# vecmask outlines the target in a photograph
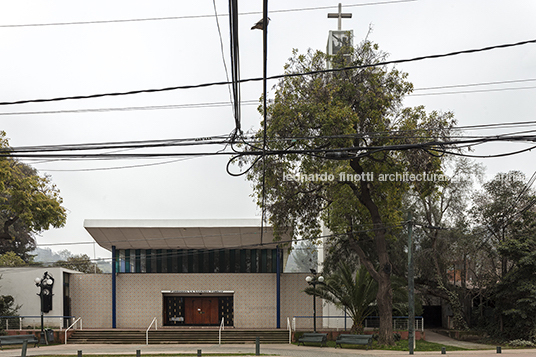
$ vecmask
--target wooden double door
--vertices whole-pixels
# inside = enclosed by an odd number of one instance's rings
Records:
[[[183,325],[196,326],[219,325],[221,318],[224,317],[226,326],[233,326],[233,298],[228,296],[224,297],[212,296],[164,296],[164,326],[185,326]]]
[[[185,313],[185,325],[218,325],[219,307],[219,301],[218,297],[184,297]]]

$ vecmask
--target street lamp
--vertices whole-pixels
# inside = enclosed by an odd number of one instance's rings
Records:
[[[312,276],[310,275],[305,278],[305,279],[308,284],[313,286],[313,315],[314,331],[316,334],[316,285],[324,282],[324,277],[318,274],[315,269],[310,269]]]
[[[44,332],[44,313],[47,313],[52,310],[52,296],[53,298],[52,290],[54,283],[54,278],[47,272],[45,272],[42,279],[38,277],[34,279],[36,286],[40,288],[40,292],[36,295],[40,296],[40,301],[41,309],[40,307],[41,315],[41,340],[48,344],[48,341]]]

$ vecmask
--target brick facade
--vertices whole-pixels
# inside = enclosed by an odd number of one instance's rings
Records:
[[[209,291],[217,290],[234,291],[234,328],[276,328],[276,275],[272,273],[228,274],[129,274],[117,274],[117,328],[129,328],[146,329],[155,316],[158,320],[158,328],[163,327],[163,291],[169,290],[180,291]],[[72,315],[82,317],[84,328],[112,328],[112,274],[77,274],[72,276],[71,287]],[[307,286],[305,279],[307,274],[299,273],[286,273],[281,275],[281,327],[286,329],[287,317],[312,315],[312,297],[307,295],[303,291]],[[297,328],[312,328],[312,319],[297,319]],[[317,299],[317,316],[322,316],[322,305],[320,299]]]

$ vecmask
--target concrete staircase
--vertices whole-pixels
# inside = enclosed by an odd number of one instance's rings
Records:
[[[68,344],[146,344],[146,335],[145,331],[137,330],[76,330],[68,339]],[[149,344],[217,344],[219,337],[219,330],[208,330],[178,329],[176,330],[153,330],[149,331]],[[255,343],[256,337],[260,337],[260,343],[267,344],[288,344],[288,331],[283,329],[279,330],[249,330],[227,329],[222,332],[222,343],[230,344],[251,343]]]

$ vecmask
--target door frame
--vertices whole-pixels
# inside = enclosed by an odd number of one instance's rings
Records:
[[[161,308],[162,314],[162,326],[166,327],[189,326],[215,326],[219,325],[222,312],[220,310],[220,302],[221,298],[225,298],[232,297],[232,311],[234,310],[234,291],[189,291],[167,290],[162,290],[162,304]],[[217,322],[213,323],[203,324],[189,323],[187,301],[189,299],[194,299],[196,298],[207,299],[212,298],[217,301],[213,302],[212,309],[215,309],[216,320]],[[182,297],[184,300],[184,312],[183,310],[184,323],[173,325],[166,325],[167,318],[166,303],[166,297]],[[226,319],[226,326],[234,326],[233,321],[228,324]],[[232,321],[234,318],[234,312],[231,312],[233,316]]]

